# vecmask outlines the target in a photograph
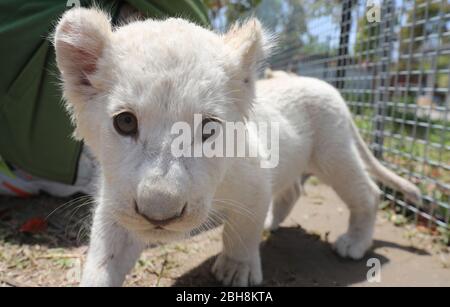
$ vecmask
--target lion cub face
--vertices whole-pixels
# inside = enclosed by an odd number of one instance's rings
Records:
[[[173,133],[173,126],[180,122],[188,123],[192,128],[192,143],[207,141],[226,122],[242,121],[251,107],[254,94],[254,82],[257,65],[264,57],[264,35],[258,20],[251,20],[242,26],[236,26],[224,35],[219,35],[182,19],[152,20],[134,22],[113,30],[105,13],[92,9],[72,9],[63,16],[57,27],[54,39],[58,66],[61,71],[65,98],[76,127],[75,135],[89,146],[100,163],[102,176],[100,193],[101,205],[118,222],[146,239],[165,240],[185,235],[201,225],[208,217],[216,190],[231,163],[230,158],[178,157],[173,155],[172,144],[177,135]],[[202,128],[207,123],[215,127],[212,133],[205,134]],[[195,128],[194,115],[202,115],[202,124]]]

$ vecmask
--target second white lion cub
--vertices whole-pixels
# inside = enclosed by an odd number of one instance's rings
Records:
[[[264,224],[271,202],[275,201],[268,218],[267,227],[276,228],[289,212],[295,200],[280,203],[275,200],[286,195],[302,174],[313,173],[332,186],[349,207],[351,214],[348,231],[336,241],[337,252],[344,257],[360,259],[371,246],[379,191],[369,174],[403,192],[411,199],[418,199],[420,193],[415,186],[383,167],[372,155],[362,140],[352,121],[350,113],[338,91],[326,83],[315,79],[286,76],[257,81],[255,77],[260,64],[267,55],[269,41],[256,18],[234,27],[226,34],[220,35],[181,19],[138,21],[113,29],[108,16],[97,9],[70,9],[59,21],[54,38],[58,66],[61,72],[68,108],[76,125],[75,135],[88,145],[99,162],[101,173],[88,255],[82,279],[82,286],[120,286],[147,243],[186,238],[220,211],[225,214],[223,251],[217,258],[213,268],[214,275],[226,285],[243,286],[260,284],[263,280],[259,247]],[[171,146],[176,136],[170,131],[175,123],[184,122],[193,125],[195,114],[203,115],[202,127],[207,124],[216,128],[209,131],[194,129],[200,136],[191,142],[206,142],[228,122],[271,122],[279,124],[279,165],[274,168],[260,168],[260,157],[225,158],[221,157],[174,157]],[[253,135],[246,139],[250,147],[263,141]]]

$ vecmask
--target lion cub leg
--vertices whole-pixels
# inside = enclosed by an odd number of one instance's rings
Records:
[[[355,259],[361,259],[372,244],[372,240],[380,192],[376,185],[369,176],[365,169],[362,161],[355,147],[351,144],[344,146],[336,144],[337,146],[328,146],[326,150],[318,151],[317,160],[315,161],[318,177],[325,182],[331,185],[338,195],[346,204],[350,211],[350,218],[347,232],[338,238],[335,244],[335,249],[340,256]]]
[[[232,190],[224,194],[224,199],[216,199],[215,204],[224,215],[221,216],[224,222],[223,237],[223,251],[217,258],[213,266],[212,271],[217,280],[221,281],[226,286],[251,286],[261,284],[263,279],[260,255],[260,246],[264,225],[264,220],[266,216],[270,202],[270,190],[268,186],[264,187],[262,183],[254,182],[253,183],[249,180],[236,181],[240,186],[235,186]],[[255,180],[260,180],[257,176]]]
[[[273,198],[265,222],[265,229],[271,231],[276,231],[279,227],[281,223],[285,220],[300,197],[302,193],[302,180],[298,178],[295,183],[288,188],[284,190]]]

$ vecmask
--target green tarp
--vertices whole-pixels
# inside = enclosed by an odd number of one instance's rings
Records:
[[[65,183],[72,183],[76,176],[77,162],[82,145],[71,138],[72,127],[62,104],[53,47],[47,38],[52,31],[56,20],[68,9],[67,4],[79,1],[55,0],[0,0],[0,157],[36,176]],[[147,17],[160,18],[167,16],[182,16],[204,25],[208,24],[207,12],[201,0],[138,0],[116,1],[96,0],[95,3],[111,12],[114,18],[122,4],[127,3],[136,8]],[[90,6],[92,1],[81,1],[81,6]]]

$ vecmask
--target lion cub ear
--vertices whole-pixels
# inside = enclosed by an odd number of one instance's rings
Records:
[[[61,73],[64,86],[64,91],[72,104],[79,98],[84,101],[88,96],[93,94],[98,90],[90,78],[97,70],[97,64],[109,40],[112,33],[111,25],[109,17],[101,11],[96,9],[75,8],[69,10],[63,15],[56,28],[54,36],[54,43],[56,54],[57,65]]]
[[[225,34],[224,39],[225,42],[230,48],[231,65],[233,65],[234,73],[238,73],[238,76],[246,83],[255,79],[256,76],[261,65],[269,54],[272,46],[272,41],[271,37],[263,28],[258,19],[252,18],[242,24],[238,23],[232,26],[230,30]]]

